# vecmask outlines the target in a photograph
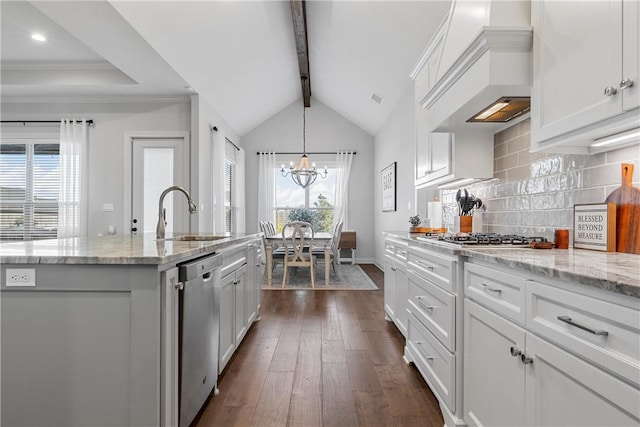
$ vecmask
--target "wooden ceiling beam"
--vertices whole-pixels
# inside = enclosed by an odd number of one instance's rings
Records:
[[[294,34],[298,60],[303,101],[305,107],[310,107],[310,100],[311,94],[308,49],[306,13],[305,0],[290,0],[291,11],[292,15]]]

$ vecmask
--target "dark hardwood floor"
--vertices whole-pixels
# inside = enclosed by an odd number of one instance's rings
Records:
[[[444,423],[435,398],[414,367],[406,365],[402,357],[404,338],[393,324],[384,320],[383,293],[383,272],[374,265],[361,265],[378,287],[379,291],[262,291],[261,320],[255,323],[220,378],[219,395],[211,398],[194,424],[200,427],[219,426],[432,426],[442,427]]]

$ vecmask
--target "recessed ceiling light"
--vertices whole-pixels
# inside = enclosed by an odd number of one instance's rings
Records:
[[[47,40],[46,37],[41,34],[37,33],[35,33],[31,35],[31,38],[37,41],[43,42]]]

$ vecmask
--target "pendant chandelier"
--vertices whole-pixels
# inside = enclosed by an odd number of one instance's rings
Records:
[[[303,106],[303,153],[297,166],[294,167],[293,162],[290,162],[288,170],[282,164],[281,171],[283,178],[290,174],[293,181],[302,188],[306,188],[315,182],[319,175],[322,179],[326,178],[328,172],[326,166],[323,171],[318,171],[315,164],[316,163],[311,164],[309,158],[306,152],[306,107]]]

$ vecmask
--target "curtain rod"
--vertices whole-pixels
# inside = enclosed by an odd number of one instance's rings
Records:
[[[225,137],[226,142],[230,143],[232,145],[236,148],[236,150],[240,151],[240,148],[230,140],[229,139]]]
[[[240,151],[240,148],[234,143],[226,137],[225,138],[226,142],[230,143],[232,145],[236,148],[237,151]],[[217,126],[211,126],[210,129],[210,131],[215,132],[219,131],[218,130]]]
[[[60,124],[61,120],[55,121],[57,120],[2,120],[1,123],[22,123],[25,127],[27,123],[53,123]],[[91,118],[90,120],[86,120],[86,123],[91,126],[94,126],[94,122]]]
[[[338,154],[338,152],[306,152],[306,154],[313,155],[334,154]],[[304,154],[303,152],[273,152],[273,154],[293,155]],[[256,154],[258,155],[262,154],[266,154],[269,152],[257,152]],[[354,155],[358,154],[354,150],[352,153]]]

